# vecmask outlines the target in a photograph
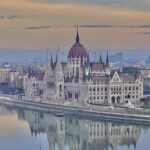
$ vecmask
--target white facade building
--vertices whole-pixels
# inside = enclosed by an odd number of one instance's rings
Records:
[[[45,74],[41,80],[35,77],[29,79],[26,92],[30,97],[34,96],[41,97],[47,101],[50,100],[55,100],[66,101],[64,100],[93,104],[123,104],[128,102],[135,103],[139,103],[141,98],[143,97],[143,80],[140,74],[126,74],[122,72],[116,70],[112,70],[109,64],[109,57],[107,52],[106,62],[103,62],[100,54],[99,62],[90,62],[89,55],[84,47],[80,42],[78,31],[77,29],[76,41],[73,45],[69,51],[67,61],[62,63],[60,59],[59,53],[58,53],[55,63],[52,56],[47,58],[47,64],[45,68]]]
[[[143,97],[143,80],[139,74],[139,76],[133,75],[127,75],[123,74],[123,73],[119,75],[119,74],[116,70],[112,75],[106,76],[92,77],[92,78],[89,82],[89,91],[88,102],[92,104],[102,104],[107,103],[111,104],[112,103],[116,104],[121,104],[126,103],[130,101],[132,103],[139,103],[141,98]]]

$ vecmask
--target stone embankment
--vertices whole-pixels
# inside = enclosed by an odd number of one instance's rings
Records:
[[[48,112],[58,113],[62,113],[65,115],[75,115],[91,119],[97,119],[112,120],[130,123],[145,124],[150,124],[150,113],[148,110],[148,112],[136,110],[129,110],[121,109],[120,107],[119,111],[116,109],[112,110],[102,109],[96,109],[89,107],[72,106],[68,106],[61,104],[36,102],[32,101],[24,100],[16,100],[14,99],[1,97],[0,100],[0,104],[9,106],[13,106],[25,109],[29,109],[37,111]]]

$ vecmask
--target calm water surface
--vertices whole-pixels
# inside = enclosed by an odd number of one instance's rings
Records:
[[[91,120],[68,116],[64,117],[57,117],[51,114],[44,113],[27,110],[11,108],[7,108],[3,106],[0,106],[0,150],[40,150],[40,146],[42,150],[150,150],[150,126],[127,124],[116,122],[105,122],[101,120],[97,121]]]

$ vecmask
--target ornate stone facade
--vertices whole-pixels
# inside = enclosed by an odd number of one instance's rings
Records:
[[[103,62],[101,54],[100,55],[99,62],[90,62],[89,54],[84,47],[80,42],[79,34],[77,29],[76,41],[71,48],[68,54],[67,62],[61,62],[60,58],[59,51],[56,58],[56,62],[53,62],[53,57],[50,58],[48,54],[47,63],[45,69],[45,73],[43,79],[38,80],[38,79],[34,77],[36,82],[41,82],[36,84],[36,86],[33,86],[31,81],[29,81],[26,92],[31,98],[35,96],[40,97],[44,100],[49,101],[47,100],[75,101],[80,103],[99,104],[109,104],[114,103],[121,104],[129,102],[134,103],[139,103],[141,98],[143,97],[143,81],[140,73],[130,74],[126,74],[117,70],[112,70],[109,64],[109,57],[107,52],[106,62]],[[33,80],[32,78],[28,80]]]

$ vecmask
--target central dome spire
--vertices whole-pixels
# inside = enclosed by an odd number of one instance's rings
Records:
[[[78,23],[77,25],[77,30],[76,39],[76,43],[79,43],[80,41],[78,30]]]
[[[69,51],[68,58],[87,58],[87,52],[83,45],[80,43],[80,41],[78,29],[78,24],[77,27],[76,41]]]

